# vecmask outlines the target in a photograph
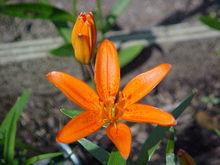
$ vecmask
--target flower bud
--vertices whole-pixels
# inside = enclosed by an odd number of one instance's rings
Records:
[[[72,45],[74,49],[76,59],[81,63],[84,64],[89,64],[90,61],[93,54],[94,48],[95,48],[97,35],[94,19],[93,15],[90,11],[89,13],[80,13],[73,28],[72,33],[71,39],[72,41]]]

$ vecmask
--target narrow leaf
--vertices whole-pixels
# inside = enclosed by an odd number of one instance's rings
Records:
[[[52,50],[49,52],[53,55],[63,57],[68,57],[73,56],[74,58],[74,52],[71,44],[65,44],[60,47]]]
[[[104,165],[106,164],[108,160],[110,155],[109,152],[108,152],[94,143],[93,143],[90,141],[84,138],[81,139],[77,141],[92,155],[102,164]]]
[[[28,161],[27,159],[23,165],[32,165],[32,164],[41,160],[54,158],[62,155],[62,153],[58,152],[54,153],[49,153],[36,156],[33,157],[28,159]]]
[[[151,158],[154,153],[158,147],[166,132],[167,131],[169,130],[169,127],[164,127],[156,126],[150,134],[150,135],[147,140],[146,140],[142,146],[141,150],[139,154],[137,162],[138,165],[143,165],[147,164],[147,163]],[[191,95],[186,98],[183,102],[181,102],[179,106],[172,111],[173,116],[176,118],[178,118],[180,115],[187,107],[190,103],[192,99],[195,94],[196,93],[192,93]]]
[[[38,0],[39,3],[48,4],[49,4],[49,1],[47,0]]]
[[[115,149],[113,149],[111,153],[108,161],[108,165],[125,165],[126,164],[126,160],[124,159],[123,158],[119,152],[120,151],[118,151]]]
[[[0,14],[2,14],[10,16],[22,18],[39,19],[45,19],[55,21],[72,21],[72,15],[64,10],[54,7],[48,4],[38,3],[19,3],[15,4],[10,4],[0,5]]]
[[[220,130],[219,129],[215,129],[214,131],[219,138],[220,138]]]
[[[209,16],[201,16],[200,19],[200,21],[212,28],[217,29],[215,30],[220,30],[220,20],[218,18]]]
[[[166,165],[173,165],[177,164],[175,162],[174,145],[174,129],[172,126],[169,131],[169,137],[167,142],[166,151]]]
[[[17,124],[17,120],[18,120],[25,106],[30,95],[30,91],[24,91],[20,97],[19,96],[15,104],[5,118],[2,123],[0,128],[0,132],[3,136],[4,144],[3,155],[5,160],[10,163],[11,162],[13,161],[14,156],[15,140]]]
[[[119,52],[119,56],[120,66],[121,68],[125,66],[135,59],[140,53],[143,50],[144,46],[145,45],[134,45],[132,46],[131,46],[127,48],[123,49],[120,51]]]
[[[70,35],[71,37],[70,32],[70,27],[68,26],[68,22],[64,21],[53,21],[53,23],[56,27],[59,33],[63,38],[65,42],[68,42],[66,43],[70,42]],[[49,5],[49,1],[47,0],[38,0],[38,2],[48,5]],[[75,20],[74,17],[76,16],[73,16],[73,20]]]
[[[60,21],[53,21],[53,23],[56,27],[59,33],[62,37],[67,45],[67,43],[70,43],[71,39],[71,29],[68,24],[68,22]]]
[[[125,10],[128,6],[131,1],[132,0],[117,0],[111,8],[110,13],[109,14],[118,17],[116,16],[120,16]]]
[[[110,27],[115,24],[116,21],[118,17],[119,16],[125,11],[129,4],[130,4],[131,0],[117,0],[113,5],[110,10],[109,15],[107,17],[108,26],[110,26]],[[108,27],[107,27],[105,28],[110,28]]]
[[[75,109],[69,109],[61,108],[60,111],[65,115],[71,118],[73,118],[78,115],[78,114],[82,112],[81,110]]]

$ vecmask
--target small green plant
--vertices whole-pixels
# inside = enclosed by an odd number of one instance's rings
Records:
[[[211,108],[216,105],[220,104],[220,98],[215,96],[212,94],[211,94],[207,96],[203,96],[201,99],[202,102],[206,104],[209,108]]]
[[[15,104],[8,113],[2,122],[0,126],[0,164],[4,165],[17,165],[21,164],[26,165],[30,165],[40,160],[46,159],[50,159],[62,155],[62,153],[58,152],[52,153],[42,154],[29,158],[28,159],[26,154],[30,151],[30,150],[39,152],[39,151],[31,146],[24,143],[20,140],[16,138],[17,122],[24,109],[28,99],[30,96],[30,91],[25,90],[22,94],[17,100]]]

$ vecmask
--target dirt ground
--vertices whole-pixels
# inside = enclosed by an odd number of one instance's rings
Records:
[[[204,96],[214,95],[216,97],[220,97],[220,55],[216,54],[220,47],[220,38],[213,38],[211,39],[190,41],[146,47],[134,61],[121,70],[122,78],[122,86],[134,76],[147,70],[151,67],[164,62],[172,64],[172,70],[163,82],[152,92],[141,101],[142,102],[164,108],[169,110],[174,107],[190,93],[194,88],[198,91],[192,103],[178,120],[178,125],[175,127],[176,131],[176,137],[175,150],[181,148],[185,150],[193,156],[199,165],[216,165],[220,164],[220,140],[213,131],[202,127],[197,123],[196,118],[198,112],[205,112],[217,118],[219,125],[220,117],[220,104],[216,105],[210,106],[201,101]],[[27,143],[32,144],[44,151],[53,151],[57,149],[55,142],[55,135],[65,122],[68,119],[58,111],[60,107],[65,107],[74,108],[75,106],[65,98],[65,96],[48,83],[45,76],[49,71],[56,70],[68,72],[77,77],[83,79],[80,65],[75,61],[68,58],[60,58],[50,57],[31,61],[31,60],[18,63],[11,63],[0,67],[0,122],[24,88],[32,89],[32,95],[24,112],[19,123],[18,132],[18,136]],[[214,1],[190,0],[159,0],[155,1],[151,0],[138,0],[132,2],[130,6],[123,15],[119,18],[118,23],[121,28],[130,30],[135,29],[142,29],[157,25],[166,25],[170,23],[177,23],[186,21],[192,23],[197,19],[199,14],[208,12],[219,7]],[[13,41],[58,36],[53,25],[45,21],[23,20],[5,17],[1,16],[0,33],[0,42],[15,42]],[[133,139],[132,156],[135,158],[137,152],[144,141],[152,129],[151,126],[144,124],[131,124]],[[89,137],[97,142],[109,150],[112,146],[111,142],[104,135],[104,131],[100,131],[96,134]],[[165,141],[163,141],[161,148],[153,158],[151,164],[160,164],[165,151],[164,149]],[[86,3],[82,0],[79,6],[80,10],[87,10],[94,7],[93,1]],[[57,6],[66,8],[68,11],[68,1],[62,1],[51,0],[51,2],[55,2]],[[109,9],[109,1],[105,0],[104,3],[105,12]],[[81,156],[83,158],[82,152],[79,151]],[[162,49],[163,53],[161,51],[158,47]]]

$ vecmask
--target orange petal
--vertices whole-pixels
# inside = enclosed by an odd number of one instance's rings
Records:
[[[101,119],[101,117],[99,117],[97,113],[86,111],[88,112],[83,112],[81,113],[77,116],[69,121],[58,133],[56,139],[59,142],[66,143],[70,143],[80,139],[87,136],[92,133],[96,131],[102,127],[103,123]]]
[[[117,50],[112,42],[106,39],[100,44],[100,45],[97,52],[95,68],[95,80],[97,91],[102,101],[103,101],[108,104],[109,103],[113,104],[115,97],[115,96],[118,91],[120,80],[120,66],[119,66]]]
[[[90,26],[89,31],[90,45],[92,45],[92,49],[93,51],[96,45],[97,35],[96,26],[94,21],[94,17],[92,13],[93,12],[89,12],[87,15],[87,21]]]
[[[171,66],[170,64],[162,64],[150,70],[137,76],[127,83],[127,84],[122,91],[122,94],[126,101],[126,104],[127,106],[132,104],[136,102],[149,93],[153,88],[157,86],[160,81],[165,77],[169,70],[170,70]]]
[[[118,123],[114,125],[114,124],[109,125],[109,126],[106,130],[107,135],[109,138],[115,145],[124,159],[127,159],[130,153],[131,147],[131,133],[130,128],[126,125],[122,123]]]
[[[134,122],[142,122],[146,123],[157,124],[163,126],[171,126],[176,124],[175,118],[169,113],[161,110],[161,109],[152,106],[140,104],[133,104],[129,106],[128,106],[121,117],[120,118],[120,119],[129,121]]]
[[[81,107],[85,110],[97,111],[100,110],[99,98],[97,94],[86,84],[82,81],[72,76],[65,73],[54,71],[49,73],[48,73],[47,77],[49,81],[62,91],[68,98]]]

